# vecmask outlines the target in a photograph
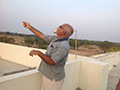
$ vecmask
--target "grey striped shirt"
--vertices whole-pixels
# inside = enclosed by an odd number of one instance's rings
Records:
[[[69,44],[68,40],[65,40],[61,41],[57,39],[57,36],[44,35],[43,38],[44,41],[48,43],[49,43],[49,45],[45,54],[48,56],[52,58],[55,63],[55,65],[53,66],[48,64],[42,60],[38,69],[41,73],[49,79],[51,79],[49,80],[55,79],[55,81],[59,81],[63,79],[64,79],[65,75],[65,68],[64,68],[68,55],[70,47]]]

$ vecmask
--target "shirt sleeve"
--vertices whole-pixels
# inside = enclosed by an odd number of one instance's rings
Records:
[[[68,50],[63,47],[60,47],[56,49],[51,55],[52,60],[56,63],[57,63],[63,59],[67,54],[68,56]]]
[[[45,35],[44,34],[43,39],[46,43],[50,43],[52,40],[54,36],[50,35]]]

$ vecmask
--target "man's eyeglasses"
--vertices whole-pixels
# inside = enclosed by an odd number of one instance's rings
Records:
[[[66,31],[62,26],[60,26],[58,27]]]

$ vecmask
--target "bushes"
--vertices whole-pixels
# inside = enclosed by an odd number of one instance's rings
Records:
[[[47,49],[47,45],[39,45],[38,49],[39,48],[44,49]]]
[[[107,52],[111,47],[112,49],[112,47],[114,44],[110,42],[106,41],[98,43],[98,46],[103,50],[105,51],[103,52]]]
[[[34,44],[36,42],[36,38],[32,37],[25,37],[25,40],[24,41],[29,44]]]
[[[9,44],[14,44],[15,42],[14,38],[9,38],[5,36],[6,37],[0,37],[0,42],[11,43]]]
[[[27,44],[27,46],[32,47],[44,49],[47,49],[47,44],[42,40],[34,36],[29,36],[24,38],[26,39],[24,40]]]
[[[102,41],[104,42],[99,41],[95,41],[83,40],[77,40],[77,47],[82,46],[86,47],[84,48],[89,48],[90,50],[89,45],[96,45],[100,47],[98,48],[100,48],[105,52],[111,52],[116,51],[120,51],[120,44],[116,43],[114,43],[107,41]],[[75,48],[75,39],[69,39],[70,46]]]
[[[115,48],[111,48],[106,52],[111,52],[120,51],[120,48],[116,47]]]
[[[80,46],[88,47],[88,45],[96,45],[98,43],[95,41],[83,40],[77,40],[77,48]],[[75,48],[75,39],[69,39],[69,42],[70,46]]]

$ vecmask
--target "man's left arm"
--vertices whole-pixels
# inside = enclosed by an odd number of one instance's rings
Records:
[[[36,50],[32,50],[32,52],[31,50],[29,54],[30,56],[37,55],[42,59],[42,60],[48,64],[53,65],[51,66],[55,65],[55,63],[52,59],[51,57],[47,56],[41,52]]]

